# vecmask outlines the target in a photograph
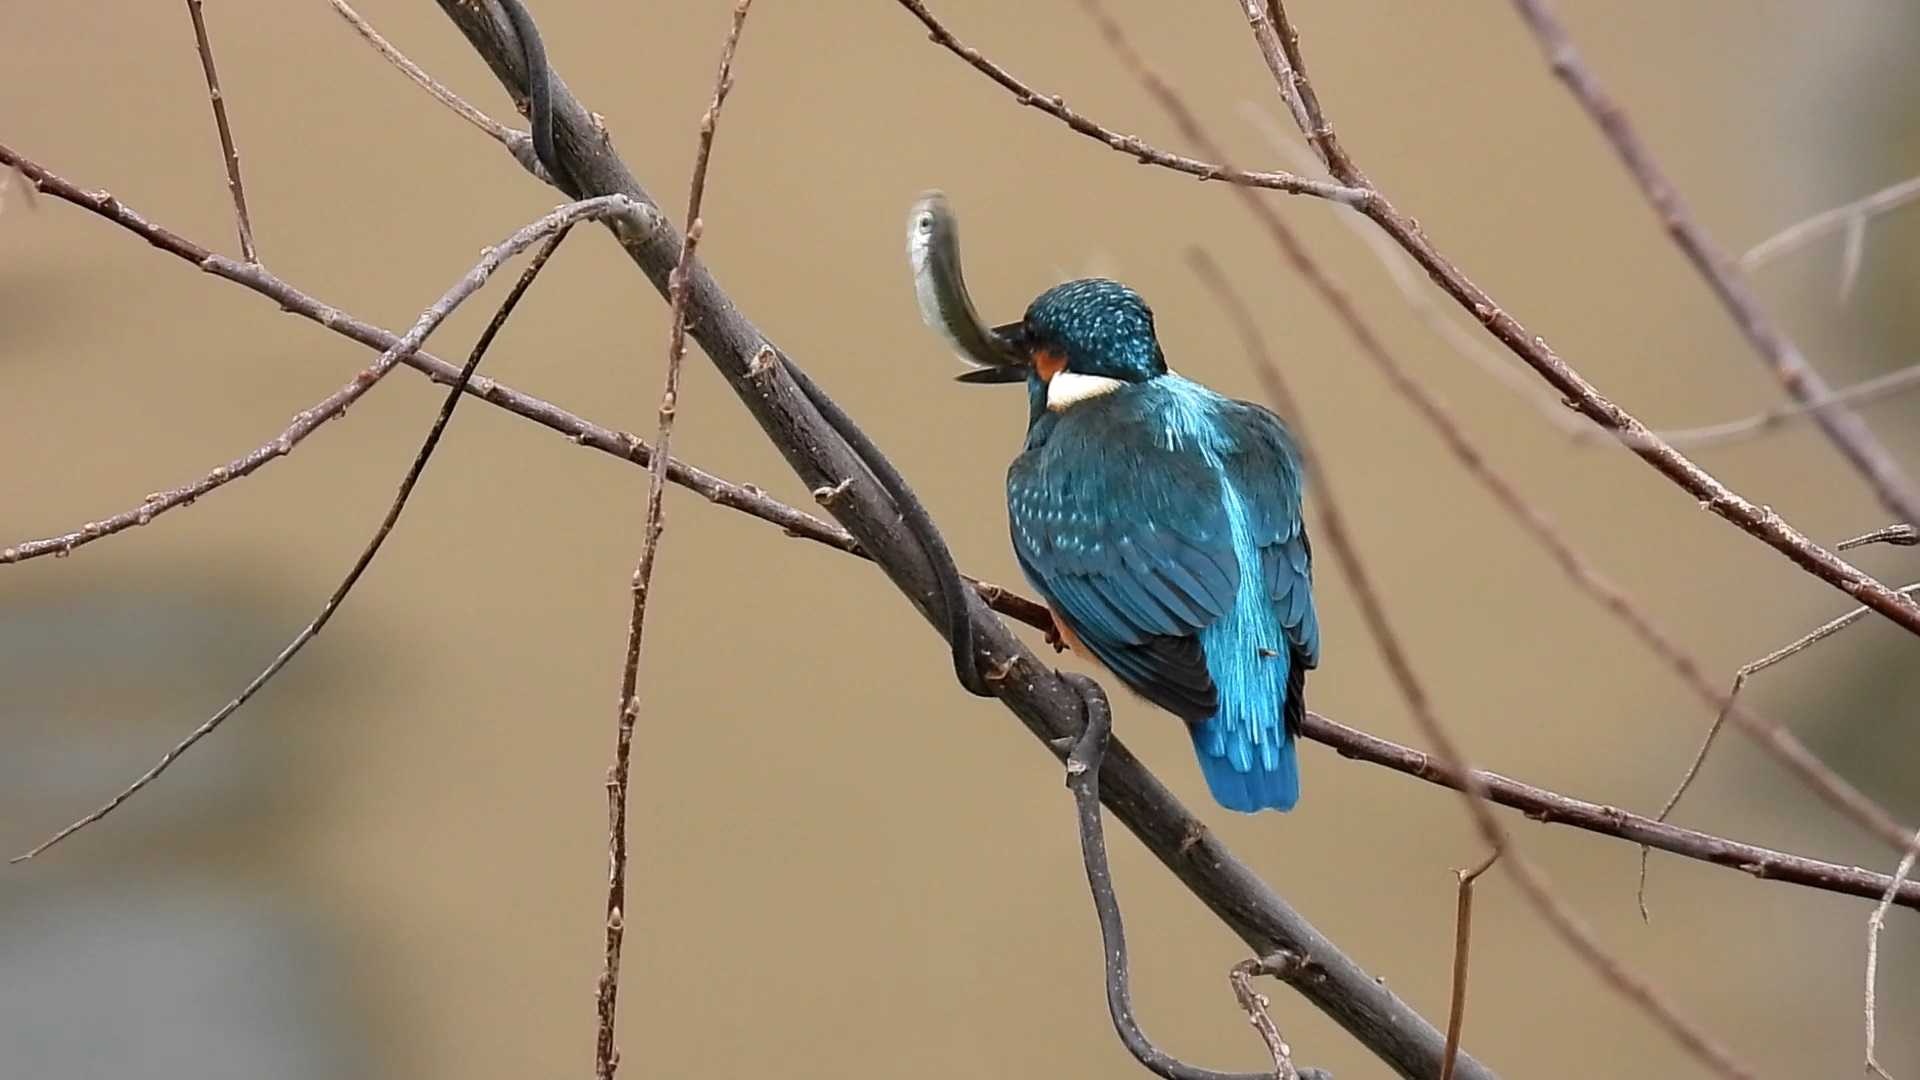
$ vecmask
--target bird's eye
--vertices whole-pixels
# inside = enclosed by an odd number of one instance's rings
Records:
[[[930,232],[933,225],[933,219],[931,214],[922,213],[917,220],[917,228],[923,232]]]

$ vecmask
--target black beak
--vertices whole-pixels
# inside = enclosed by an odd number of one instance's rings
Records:
[[[992,328],[990,335],[995,363],[991,366],[977,366],[955,377],[955,381],[971,384],[1006,384],[1026,381],[1030,368],[1024,323],[1016,322]]]

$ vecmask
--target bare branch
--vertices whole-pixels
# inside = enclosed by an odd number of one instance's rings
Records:
[[[323,630],[373,560],[391,532],[477,366],[499,330],[558,243],[575,223],[594,213],[627,213],[629,201],[616,196],[562,207],[484,252],[481,261],[437,302],[426,310],[398,346],[356,377],[355,383],[370,387],[405,354],[416,350],[458,304],[478,290],[501,262],[543,238],[553,236],[496,313],[449,392],[439,414],[406,473],[383,520],[354,563],[317,614],[238,695],[172,747],[153,766],[101,806],[53,834],[28,851],[9,860],[16,864],[36,857],[68,837],[106,817],[154,781],[185,754],[241,708]]]
[[[1698,447],[1722,445],[1769,433],[1790,422],[1808,417],[1821,407],[1830,404],[1861,404],[1885,398],[1920,386],[1920,363],[1916,363],[1810,399],[1807,403],[1781,407],[1719,424],[1660,431],[1658,436],[1673,445]],[[1846,550],[1842,544],[1834,550]]]
[[[1500,852],[1494,851],[1470,870],[1456,870],[1457,886],[1455,940],[1446,1049],[1440,1080],[1452,1080],[1464,1016],[1471,935],[1472,900],[1475,882],[1500,858]]]
[[[1865,1068],[1885,1080],[1894,1080],[1876,1059],[1876,992],[1879,936],[1894,895],[1913,869],[1920,850],[1920,833],[1916,833],[1906,853],[1899,863],[1887,892],[1869,917],[1864,999]]]
[[[701,120],[689,192],[686,230],[670,280],[669,338],[653,459],[650,466],[641,548],[630,586],[631,606],[617,720],[614,759],[607,778],[609,873],[602,968],[597,985],[595,1063],[598,1080],[613,1080],[618,1064],[615,1036],[624,937],[628,851],[626,828],[632,738],[639,710],[638,675],[651,583],[664,525],[664,497],[672,432],[677,411],[680,375],[685,354],[689,273],[703,226],[701,211],[713,141],[720,112],[732,85],[731,66],[752,0],[737,0],[721,53],[711,101]],[[537,33],[528,19],[524,27],[528,38]],[[536,68],[531,45],[522,40],[529,49],[529,68]]]
[[[202,8],[203,0],[186,0],[186,6],[190,16],[221,146],[224,165],[235,210],[237,230],[243,259],[251,263],[258,263],[239,165],[239,158],[231,133],[224,96],[220,87]]]
[[[459,117],[512,151],[520,144],[528,145],[530,154],[531,140],[526,132],[518,131],[498,122],[439,82],[392,44],[344,0],[327,0],[336,12],[387,61]]]
[[[1290,1047],[1269,1014],[1270,999],[1251,988],[1252,976],[1269,973],[1268,962],[1260,959],[1249,959],[1237,963],[1229,972],[1229,982],[1237,1001],[1267,1048],[1275,1066],[1275,1080],[1298,1080],[1303,1073],[1292,1063]],[[1307,1073],[1327,1076],[1322,1070],[1306,1070]]]
[[[1891,876],[1857,867],[1822,862],[1663,823],[1611,805],[1594,803],[1536,787],[1494,772],[1476,770],[1475,778],[1492,803],[1516,809],[1537,822],[1565,825],[1650,846],[1681,856],[1740,871],[1762,880],[1775,880],[1870,899],[1886,893]],[[1320,714],[1309,712],[1302,727],[1305,737],[1335,749],[1341,756],[1385,767],[1438,786],[1459,790],[1462,782],[1433,756],[1340,724]],[[1895,903],[1920,911],[1920,882],[1909,882],[1900,887]]]
[[[1818,213],[1785,228],[1750,248],[1739,259],[1741,268],[1751,271],[1813,240],[1836,231],[1843,231],[1847,236],[1849,249],[1857,247],[1861,241],[1854,238],[1862,234],[1868,221],[1920,198],[1920,177],[1914,177],[1889,186],[1858,200]],[[1849,255],[1847,262],[1857,261],[1857,255]]]
[[[1109,129],[1067,107],[1062,97],[1037,91],[975,49],[962,43],[920,0],[899,0],[901,5],[924,24],[931,39],[1013,94],[1019,103],[1051,115],[1074,130],[1140,162],[1191,175],[1203,181],[1216,180],[1232,184],[1309,195],[1352,206],[1370,197],[1360,189],[1280,171],[1250,172],[1225,164],[1210,163],[1156,149],[1137,137]]]
[[[1910,524],[1893,524],[1847,540],[1836,545],[1836,550],[1844,550],[1881,543],[1899,546],[1911,546],[1920,545],[1920,530]]]

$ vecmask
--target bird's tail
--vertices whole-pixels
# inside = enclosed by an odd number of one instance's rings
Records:
[[[1216,801],[1228,809],[1249,814],[1268,808],[1284,811],[1291,809],[1299,798],[1299,777],[1293,735],[1269,729],[1269,741],[1262,743],[1252,740],[1245,727],[1231,724],[1218,715],[1190,728],[1201,770]]]

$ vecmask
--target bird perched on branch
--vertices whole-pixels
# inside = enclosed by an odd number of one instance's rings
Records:
[[[957,248],[944,202],[923,200],[913,224],[927,232],[914,252],[926,317],[978,366],[958,378],[973,383],[1025,383],[1030,417],[1024,447],[1007,472],[1007,500],[1013,546],[1024,573],[1051,607],[1064,642],[1101,663],[1136,693],[1187,721],[1204,777],[1219,804],[1240,812],[1292,808],[1300,793],[1294,741],[1304,715],[1304,676],[1319,660],[1319,632],[1311,590],[1311,552],[1301,516],[1302,468],[1297,450],[1279,417],[1259,405],[1230,399],[1170,371],[1156,336],[1152,312],[1137,292],[1113,280],[1082,279],[1055,286],[1034,300],[1021,321],[989,330],[979,327],[959,278]]]

